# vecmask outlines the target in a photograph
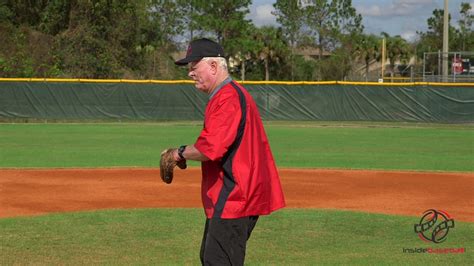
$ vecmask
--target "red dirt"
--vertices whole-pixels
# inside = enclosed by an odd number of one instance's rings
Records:
[[[0,217],[29,216],[50,213],[89,210],[127,208],[192,207],[201,207],[200,196],[200,168],[194,168],[176,171],[173,184],[168,185],[159,180],[159,169],[120,168],[116,169],[48,169],[42,170],[6,169],[0,170]],[[316,208],[354,210],[367,212],[414,216],[421,216],[424,211],[431,208],[446,211],[457,220],[474,222],[474,173],[411,172],[346,170],[304,170],[280,169],[281,180],[289,208]]]

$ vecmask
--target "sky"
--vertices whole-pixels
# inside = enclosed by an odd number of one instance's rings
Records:
[[[427,19],[431,17],[434,9],[444,9],[444,0],[352,0],[352,4],[356,9],[357,13],[361,14],[363,18],[364,32],[378,35],[382,32],[386,32],[391,36],[399,35],[409,41],[414,41],[417,37],[416,31],[427,32]],[[273,5],[277,0],[253,0],[248,18],[252,20],[256,26],[271,25],[278,25],[275,18],[271,13],[274,10]],[[474,13],[474,0],[448,0],[448,10],[451,15],[451,25],[457,27],[457,22],[459,18],[460,7],[462,2],[470,3],[471,7],[471,13]]]

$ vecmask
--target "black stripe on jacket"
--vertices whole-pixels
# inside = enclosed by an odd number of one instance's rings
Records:
[[[239,96],[240,100],[241,113],[242,113],[238,128],[236,137],[234,141],[222,159],[222,164],[224,175],[223,185],[218,198],[214,211],[213,218],[220,218],[223,212],[225,205],[230,194],[235,186],[235,179],[233,175],[232,170],[233,159],[240,145],[243,135],[245,127],[246,121],[246,100],[244,95],[241,89],[233,82],[230,83],[237,92]]]

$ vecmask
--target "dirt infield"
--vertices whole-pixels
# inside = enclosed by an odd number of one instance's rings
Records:
[[[76,169],[32,170],[6,169],[0,170],[0,217],[29,216],[57,212],[121,208],[193,207],[201,207],[200,196],[200,168],[193,168],[177,172],[173,184],[167,185],[160,181],[158,169],[123,169],[118,169]],[[426,210],[432,208],[446,211],[457,220],[474,222],[474,174],[470,173],[395,172],[351,170],[307,170],[279,169],[288,207],[293,208],[319,208],[353,210],[380,213],[415,216],[419,216]]]

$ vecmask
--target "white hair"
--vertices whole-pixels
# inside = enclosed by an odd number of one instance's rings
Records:
[[[212,60],[217,62],[219,67],[226,71],[228,70],[227,63],[226,59],[223,57],[205,57],[201,59],[203,60],[201,61],[208,61]]]

